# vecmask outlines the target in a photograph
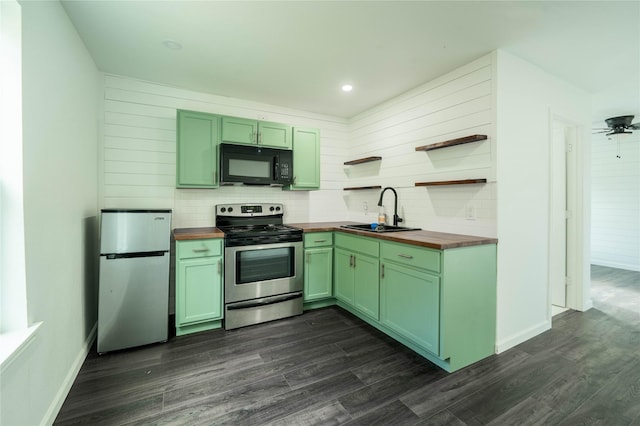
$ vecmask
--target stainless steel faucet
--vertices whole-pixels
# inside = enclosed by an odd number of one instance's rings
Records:
[[[394,196],[394,204],[393,225],[398,227],[398,223],[403,221],[403,219],[398,216],[397,211],[397,202],[398,198],[397,193],[395,189],[391,187],[385,187],[381,192],[379,200],[377,205],[382,207],[383,196],[385,192],[385,191],[390,190],[393,192]]]

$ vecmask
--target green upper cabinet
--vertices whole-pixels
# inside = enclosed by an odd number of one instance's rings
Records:
[[[294,183],[286,189],[301,190],[320,189],[320,134],[318,129],[314,129],[293,127],[293,143]]]
[[[285,124],[261,121],[235,117],[222,116],[222,141],[226,143],[257,145],[285,149],[292,149],[292,127]]]
[[[216,115],[183,110],[177,110],[176,184],[177,188],[217,188],[219,183],[218,174],[218,156],[217,152],[220,139],[220,117]]]

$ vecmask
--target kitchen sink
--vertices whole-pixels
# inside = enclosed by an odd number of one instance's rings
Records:
[[[375,233],[382,233],[393,232],[408,231],[421,230],[421,228],[414,228],[398,226],[390,225],[383,225],[377,226],[372,228],[372,224],[356,224],[352,225],[341,225],[342,228],[359,230],[364,231]]]

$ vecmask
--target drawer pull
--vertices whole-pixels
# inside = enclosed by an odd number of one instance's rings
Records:
[[[322,243],[328,241],[325,239],[321,239],[323,240],[314,240],[314,243]]]
[[[200,249],[193,249],[191,250],[195,253],[202,253],[210,251],[210,249],[208,248],[204,248]]]
[[[406,259],[413,259],[413,256],[412,255],[402,254],[398,254],[398,256]]]

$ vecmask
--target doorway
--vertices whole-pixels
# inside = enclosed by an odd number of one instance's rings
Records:
[[[577,161],[579,148],[578,143],[579,126],[555,116],[552,120],[550,140],[550,172],[549,229],[549,288],[551,311],[551,316],[571,308],[575,309],[579,308],[577,301],[577,287],[582,285],[579,272],[578,261],[578,197],[578,172]]]

